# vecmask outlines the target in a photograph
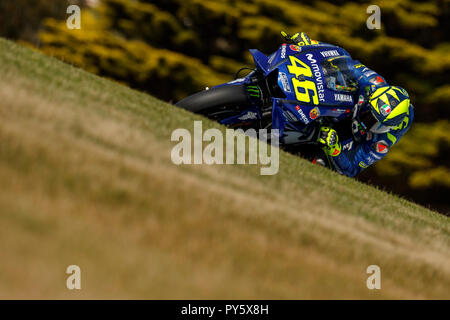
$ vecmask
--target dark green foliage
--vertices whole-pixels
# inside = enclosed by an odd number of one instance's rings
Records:
[[[84,5],[86,1],[84,0],[56,0],[0,0],[0,36],[1,36],[11,39],[19,39],[28,41],[37,44],[38,40],[37,34],[42,25],[44,19],[50,17],[59,18],[61,19],[65,17],[67,7],[71,4]]]

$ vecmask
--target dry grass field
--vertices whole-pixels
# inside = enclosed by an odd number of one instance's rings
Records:
[[[339,175],[283,152],[280,156],[280,172],[273,176],[261,176],[256,165],[175,166],[170,159],[170,152],[175,143],[170,141],[171,132],[177,128],[192,128],[194,120],[202,118],[121,85],[95,76],[0,38],[0,298],[46,298],[79,299],[84,298],[205,299],[357,299],[450,298],[450,227],[449,218],[369,186]],[[82,289],[70,291],[66,288],[66,267],[73,264],[79,265],[82,273]],[[381,267],[382,290],[368,290],[366,268],[373,263]],[[214,127],[224,130],[220,125],[204,120],[204,129]]]

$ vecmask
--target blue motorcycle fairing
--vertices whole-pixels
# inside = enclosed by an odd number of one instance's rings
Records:
[[[249,50],[253,57],[256,67],[263,71],[264,75],[265,76],[266,76],[272,71],[270,68],[268,60],[269,60],[267,56],[260,52],[259,50],[255,49],[251,49]]]
[[[298,101],[293,100],[277,99],[281,104],[283,109],[287,109],[290,113],[295,115],[297,121],[301,121],[305,125],[307,125],[318,118],[323,116],[337,118],[339,121],[349,116],[351,109],[347,108],[333,107],[333,108],[321,106],[317,106],[300,104]]]
[[[302,124],[306,126],[320,117],[331,117],[339,121],[349,117],[356,100],[351,93],[337,90],[327,84],[327,79],[321,63],[333,57],[351,57],[344,49],[328,44],[320,44],[301,47],[294,45],[282,44],[279,49],[268,57],[256,49],[250,50],[257,68],[266,76],[278,68],[278,84],[287,98],[273,98],[272,123],[272,128],[279,129],[282,137],[285,126],[296,127]],[[307,80],[315,82],[318,104],[314,104],[314,91],[309,91],[310,102],[301,102],[297,100],[296,89],[300,93],[305,93],[301,85],[295,89],[293,79],[296,79],[296,75],[290,73],[288,67],[294,65],[291,56],[297,58],[309,67],[312,73],[312,77],[303,77],[295,82]],[[237,125],[261,120],[262,115],[259,106],[252,106],[238,115],[221,120],[220,123],[228,125]],[[215,87],[231,85],[250,84],[251,80],[250,75]]]
[[[296,90],[303,90],[299,93],[304,93],[303,88],[295,88],[294,86],[293,79],[296,79],[296,75],[289,72],[289,66],[291,66],[290,56],[295,57],[310,67],[312,73],[312,77],[303,77],[300,81],[306,79],[314,82],[318,96],[317,98],[319,103],[316,106],[346,107],[351,109],[355,103],[353,95],[349,93],[336,90],[328,87],[321,63],[330,57],[323,57],[323,55],[331,54],[327,52],[332,52],[338,56],[344,55],[345,50],[335,47],[329,47],[325,47],[306,50],[303,52],[293,54],[282,60],[277,63],[277,57],[281,56],[281,54],[277,54],[269,71],[272,71],[277,68],[279,73],[278,83],[284,92],[288,100],[297,100],[296,95]],[[313,91],[309,92],[311,104],[313,105]]]
[[[272,119],[272,128],[280,130],[279,131],[279,136],[283,138],[283,134],[286,122],[287,122],[286,118],[283,114],[282,105],[283,105],[281,101],[277,98],[273,98]]]
[[[311,134],[314,129],[314,126],[309,126],[301,121],[306,117],[304,114],[300,116],[303,112],[299,105],[295,103],[288,103],[282,99],[273,98],[272,119],[272,128],[278,128],[280,135],[280,141],[282,144],[299,143],[299,139],[303,139]],[[305,121],[309,124],[311,121],[306,119]]]
[[[243,78],[239,78],[226,83],[220,84],[213,87],[211,88],[217,88],[221,87],[234,85],[249,84],[251,83],[251,79],[247,76]]]

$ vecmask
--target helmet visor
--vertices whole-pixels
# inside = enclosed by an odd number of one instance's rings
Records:
[[[393,128],[390,126],[386,126],[381,123],[372,113],[371,111],[367,110],[367,111],[361,114],[360,117],[360,122],[363,123],[366,128],[370,131],[374,133],[384,133],[389,131]]]
[[[370,131],[373,133],[379,134],[388,132],[389,131],[394,127],[390,126],[386,126],[381,123],[382,122],[378,122],[374,124],[369,130]]]

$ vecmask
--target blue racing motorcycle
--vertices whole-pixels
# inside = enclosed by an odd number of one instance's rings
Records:
[[[352,59],[344,49],[328,44],[321,43],[305,46],[284,43],[277,51],[268,56],[255,49],[250,50],[256,66],[247,76],[238,78],[239,73],[246,68],[239,70],[233,81],[199,92],[179,101],[176,105],[187,110],[203,115],[220,123],[232,128],[278,129],[280,136],[280,146],[291,152],[312,158],[319,148],[317,141],[320,126],[329,126],[338,130],[342,142],[352,136],[351,123],[358,84],[348,70],[348,60]]]

